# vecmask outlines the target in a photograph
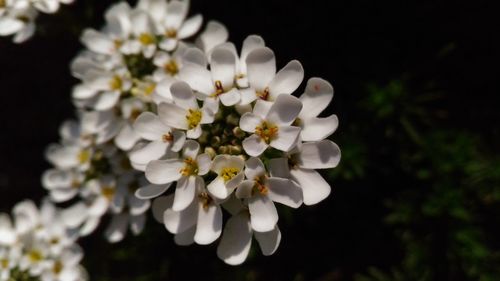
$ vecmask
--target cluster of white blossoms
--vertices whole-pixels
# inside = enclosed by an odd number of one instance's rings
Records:
[[[81,281],[88,280],[86,272],[79,264],[84,254],[75,241],[78,236],[73,232],[65,227],[60,218],[61,212],[50,201],[45,201],[39,210],[32,201],[23,201],[15,205],[12,214],[13,222],[8,214],[0,213],[0,281],[27,281],[31,280],[52,281]]]
[[[44,173],[42,182],[54,202],[73,202],[62,214],[62,221],[80,236],[92,234],[106,213],[112,217],[105,233],[109,242],[118,242],[124,238],[128,229],[137,235],[143,229],[150,206],[154,215],[175,237],[175,242],[180,245],[198,244],[205,245],[219,240],[217,255],[228,264],[236,265],[246,261],[254,236],[264,255],[273,255],[281,240],[276,203],[295,208],[320,202],[331,193],[330,184],[315,170],[334,168],[340,161],[340,148],[327,138],[337,129],[337,116],[320,116],[333,99],[334,92],[331,84],[320,78],[310,78],[300,97],[293,96],[303,81],[304,71],[301,64],[294,60],[278,71],[274,54],[261,37],[253,35],[246,38],[240,51],[228,40],[228,32],[222,24],[212,21],[194,38],[202,26],[202,15],[188,16],[189,1],[140,0],[134,8],[123,2],[112,6],[105,15],[106,25],[100,30],[87,29],[83,33],[81,42],[87,47],[71,64],[73,75],[82,81],[73,89],[73,99],[79,119],[65,122],[60,128],[61,141],[47,148],[47,159],[55,166]]]
[[[34,35],[35,29],[35,21],[39,13],[40,12],[50,14],[56,13],[61,4],[70,4],[75,0],[0,0],[0,36],[8,36],[13,35],[13,42],[18,43],[24,42]]]

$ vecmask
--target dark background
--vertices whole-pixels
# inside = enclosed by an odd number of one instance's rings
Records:
[[[342,164],[332,172],[326,174],[333,188],[332,195],[320,204],[295,210],[280,209],[280,225],[283,235],[282,243],[275,256],[263,257],[255,246],[246,264],[238,267],[227,266],[216,258],[215,246],[177,247],[164,227],[151,220],[142,236],[130,237],[116,245],[108,245],[102,237],[102,228],[94,236],[81,240],[86,252],[85,264],[94,280],[359,280],[500,280],[499,224],[500,212],[499,108],[500,22],[494,1],[269,1],[192,0],[191,14],[202,13],[206,21],[216,19],[228,27],[231,40],[239,46],[247,35],[260,34],[277,54],[279,68],[293,58],[302,61],[308,77],[318,76],[329,80],[335,87],[334,103],[327,110],[340,116],[340,127],[332,138],[341,147],[343,154]],[[77,0],[75,4],[62,7],[58,14],[39,17],[37,35],[22,45],[13,45],[8,38],[0,38],[0,156],[0,211],[9,211],[16,202],[26,198],[38,200],[45,194],[39,182],[41,173],[48,168],[43,152],[47,145],[58,140],[58,126],[63,120],[74,116],[70,96],[72,86],[78,81],[69,74],[69,63],[82,47],[77,38],[84,27],[99,28],[103,22],[103,12],[113,1],[95,0]]]

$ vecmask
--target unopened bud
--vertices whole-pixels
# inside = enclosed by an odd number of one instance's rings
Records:
[[[217,155],[217,153],[214,148],[210,147],[206,147],[204,150],[204,152],[208,154],[212,159]]]
[[[226,117],[226,121],[228,125],[229,124],[236,126],[239,125],[239,118],[238,116],[234,114],[230,114],[230,115]]]
[[[240,139],[245,137],[245,133],[240,127],[236,127],[232,130],[234,137],[235,135],[235,137]]]

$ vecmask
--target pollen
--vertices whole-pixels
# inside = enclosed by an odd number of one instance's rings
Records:
[[[156,41],[154,37],[154,36],[149,33],[142,33],[138,38],[141,43],[141,44],[146,45],[154,44]]]
[[[268,123],[264,121],[260,126],[256,127],[255,132],[256,136],[257,135],[268,144],[277,136],[278,132],[278,127],[272,124]]]
[[[79,152],[77,156],[79,163],[82,164],[86,163],[90,160],[91,154],[89,150],[83,150]]]
[[[257,91],[256,93],[259,98],[263,100],[268,100],[269,98],[269,88],[267,87],[262,91]]]
[[[197,175],[199,170],[198,167],[198,165],[196,161],[189,157],[183,160],[185,164],[184,166],[180,171],[180,173],[184,176]]]
[[[60,261],[56,261],[54,264],[52,269],[55,274],[57,275],[61,272],[63,268],[63,264]]]
[[[31,250],[28,254],[28,258],[29,258],[31,262],[40,262],[43,258],[43,257],[42,253],[38,250],[34,249],[35,250]]]
[[[112,200],[116,192],[116,191],[115,187],[111,186],[104,186],[101,191],[102,195],[107,199],[110,201]]]
[[[216,91],[210,96],[215,97],[216,97],[224,93],[224,88],[223,90],[222,82],[220,80],[216,80],[218,81],[215,81],[215,87]]]
[[[186,117],[188,124],[189,129],[193,129],[198,126],[198,125],[201,121],[202,117],[202,113],[200,110],[196,109],[189,109],[187,114]]]
[[[174,137],[173,137],[172,133],[168,132],[170,133],[165,134],[162,136],[162,140],[164,143],[168,143],[173,141]]]
[[[225,182],[227,182],[234,178],[240,171],[240,169],[232,167],[226,167],[228,168],[223,168],[221,172],[221,175]]]
[[[121,90],[123,86],[123,81],[120,77],[115,75],[111,80],[110,79],[109,85],[112,90]]]
[[[164,71],[172,76],[175,76],[179,71],[179,67],[176,61],[174,60],[169,60],[164,66]]]
[[[265,179],[267,178],[264,176],[260,176],[262,177],[258,177],[254,180],[255,182],[254,188],[254,192],[256,191],[260,193],[262,195],[267,195],[268,193],[268,189],[265,184]]]
[[[168,38],[176,38],[177,36],[177,30],[173,29],[169,29],[165,32],[165,36]]]

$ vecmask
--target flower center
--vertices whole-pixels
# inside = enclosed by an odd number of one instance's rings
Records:
[[[181,171],[180,171],[183,176],[197,175],[198,173],[198,165],[196,161],[189,157],[183,160],[185,164]]]
[[[107,199],[110,201],[112,200],[116,192],[115,187],[111,186],[104,186],[101,191],[102,195]]]
[[[143,111],[137,108],[135,108],[131,111],[130,115],[130,119],[131,121],[135,121],[139,116],[142,112]]]
[[[187,114],[186,117],[188,124],[189,129],[192,129],[198,126],[198,125],[201,121],[202,116],[202,112],[200,110],[196,109],[189,109]]]
[[[123,44],[123,41],[118,39],[116,39],[112,42],[114,42],[115,49],[120,49]]]
[[[216,91],[210,96],[215,97],[216,97],[224,93],[224,88],[223,90],[222,82],[218,80],[216,81],[215,82],[215,87]]]
[[[63,268],[63,264],[59,261],[56,261],[53,266],[53,271],[56,275],[60,273],[61,272]]]
[[[164,71],[172,76],[174,76],[179,73],[179,69],[178,65],[175,60],[171,59],[173,60],[169,60],[169,62],[164,65]]]
[[[173,29],[169,29],[165,32],[165,36],[168,38],[176,38],[177,36],[177,30]]]
[[[31,262],[40,262],[43,258],[43,257],[42,253],[38,250],[34,249],[35,250],[31,250],[28,254],[28,256]]]
[[[203,206],[204,210],[207,210],[209,206],[213,200],[206,192],[201,192],[198,196],[199,199]]]
[[[7,259],[1,259],[0,262],[0,266],[5,269],[9,267],[9,260]],[[0,0],[0,4],[2,3],[1,0]]]
[[[223,168],[221,172],[221,176],[222,176],[225,182],[227,182],[234,178],[240,171],[240,169],[232,167],[226,167],[228,168]]]
[[[123,83],[122,79],[118,76],[115,75],[111,80],[109,83],[111,89],[114,90],[118,91],[122,89]]]
[[[90,160],[91,154],[89,150],[83,150],[81,151],[80,151],[77,157],[80,164],[82,164],[86,163]]]
[[[168,143],[173,141],[173,136],[171,132],[170,132],[168,133],[167,133],[162,136],[162,140],[164,143]]]
[[[254,187],[254,191],[258,192],[262,195],[267,195],[268,193],[268,189],[265,185],[266,176],[259,176],[261,177],[256,177],[254,180],[255,184]]]
[[[269,144],[271,140],[273,140],[276,136],[278,132],[278,127],[274,125],[264,121],[261,125],[256,127],[255,132],[255,134],[259,136],[264,141]]]
[[[141,44],[146,45],[154,44],[155,42],[155,38],[149,33],[142,33],[138,38],[141,43]]]
[[[75,189],[76,189],[80,188],[81,184],[79,180],[75,179],[73,179],[71,183],[71,187]]]
[[[259,98],[263,100],[268,100],[269,96],[269,88],[267,87],[262,91],[257,91],[256,93]]]

